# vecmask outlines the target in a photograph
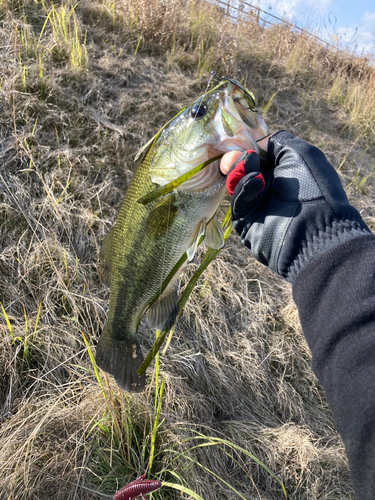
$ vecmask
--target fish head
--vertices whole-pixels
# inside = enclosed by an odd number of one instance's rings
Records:
[[[149,172],[152,181],[158,184],[163,185],[186,173],[200,164],[213,157],[234,150],[246,151],[250,149],[259,152],[256,141],[268,134],[268,129],[261,115],[256,109],[256,102],[252,93],[233,80],[224,80],[216,87],[202,96],[182,112],[163,129],[152,148],[152,158]],[[211,165],[181,185],[181,190],[194,186],[198,179],[205,179],[204,185],[213,184],[220,176],[218,160]],[[204,186],[199,184],[200,189]]]

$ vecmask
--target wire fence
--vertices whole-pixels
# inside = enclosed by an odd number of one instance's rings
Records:
[[[243,0],[206,0],[217,5],[225,14],[227,16],[235,20],[244,20],[249,19],[257,22],[260,26],[264,28],[268,25],[277,25],[282,24],[307,35],[313,38],[327,47],[340,52],[344,52],[336,46],[324,40],[315,34],[301,27],[296,24],[281,18]]]

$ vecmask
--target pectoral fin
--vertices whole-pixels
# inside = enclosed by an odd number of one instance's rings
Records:
[[[108,286],[110,286],[111,274],[111,269],[112,247],[112,243],[114,228],[112,228],[103,240],[98,259],[97,264],[97,271],[100,278],[102,282]]]
[[[146,232],[150,235],[157,237],[164,236],[169,229],[173,223],[178,214],[180,209],[176,202],[176,197],[174,193],[172,193],[164,198],[156,204],[149,214],[147,221]]]
[[[206,220],[202,220],[196,228],[188,248],[186,251],[188,258],[189,262],[190,261],[194,258],[200,238],[205,234],[206,226]]]
[[[208,246],[214,249],[221,249],[224,245],[224,235],[222,227],[220,223],[216,217],[213,217],[209,223],[207,224],[205,238],[204,243]]]

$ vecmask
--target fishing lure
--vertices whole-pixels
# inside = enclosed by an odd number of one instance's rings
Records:
[[[142,500],[146,500],[144,495],[152,492],[157,490],[157,489],[161,488],[162,484],[159,480],[149,480],[145,479],[146,473],[128,484],[124,486],[118,491],[114,494],[113,500],[132,500],[141,495]]]

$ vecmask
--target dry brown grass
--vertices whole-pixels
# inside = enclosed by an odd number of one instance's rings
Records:
[[[81,2],[72,13],[73,4],[62,2],[50,8],[40,3],[3,0],[0,6],[1,71],[0,170],[0,297],[12,329],[13,340],[0,310],[0,500],[100,499],[102,493],[111,494],[147,465],[154,390],[149,370],[150,385],[143,395],[121,396],[112,383],[104,398],[97,384],[81,332],[94,347],[104,322],[109,293],[97,276],[95,265],[99,244],[113,223],[134,167],[132,155],[169,119],[204,90],[210,68],[246,81],[264,107],[268,103],[267,120],[271,129],[285,128],[321,147],[339,170],[349,195],[370,226],[375,230],[373,171],[374,165],[374,70],[361,59],[329,52],[304,36],[297,37],[284,26],[264,31],[254,23],[234,25],[210,6],[192,2],[132,1],[110,2]],[[170,347],[160,363],[166,381],[153,475],[162,472],[162,480],[175,480],[170,471],[177,473],[206,500],[238,498],[231,489],[200,466],[208,467],[248,499],[276,500],[282,497],[279,484],[245,455],[215,446],[188,451],[195,433],[223,437],[249,450],[283,480],[291,500],[348,500],[353,498],[345,455],[322,390],[310,369],[310,355],[303,337],[288,286],[249,257],[234,235],[200,281],[178,324]],[[70,39],[56,33],[46,17],[53,9],[61,15],[63,7],[67,13]],[[140,331],[145,350],[151,346],[155,335],[143,323]],[[71,56],[79,39],[82,58],[77,66]],[[172,491],[164,487],[156,498],[174,498]],[[182,452],[177,461],[171,450]]]

